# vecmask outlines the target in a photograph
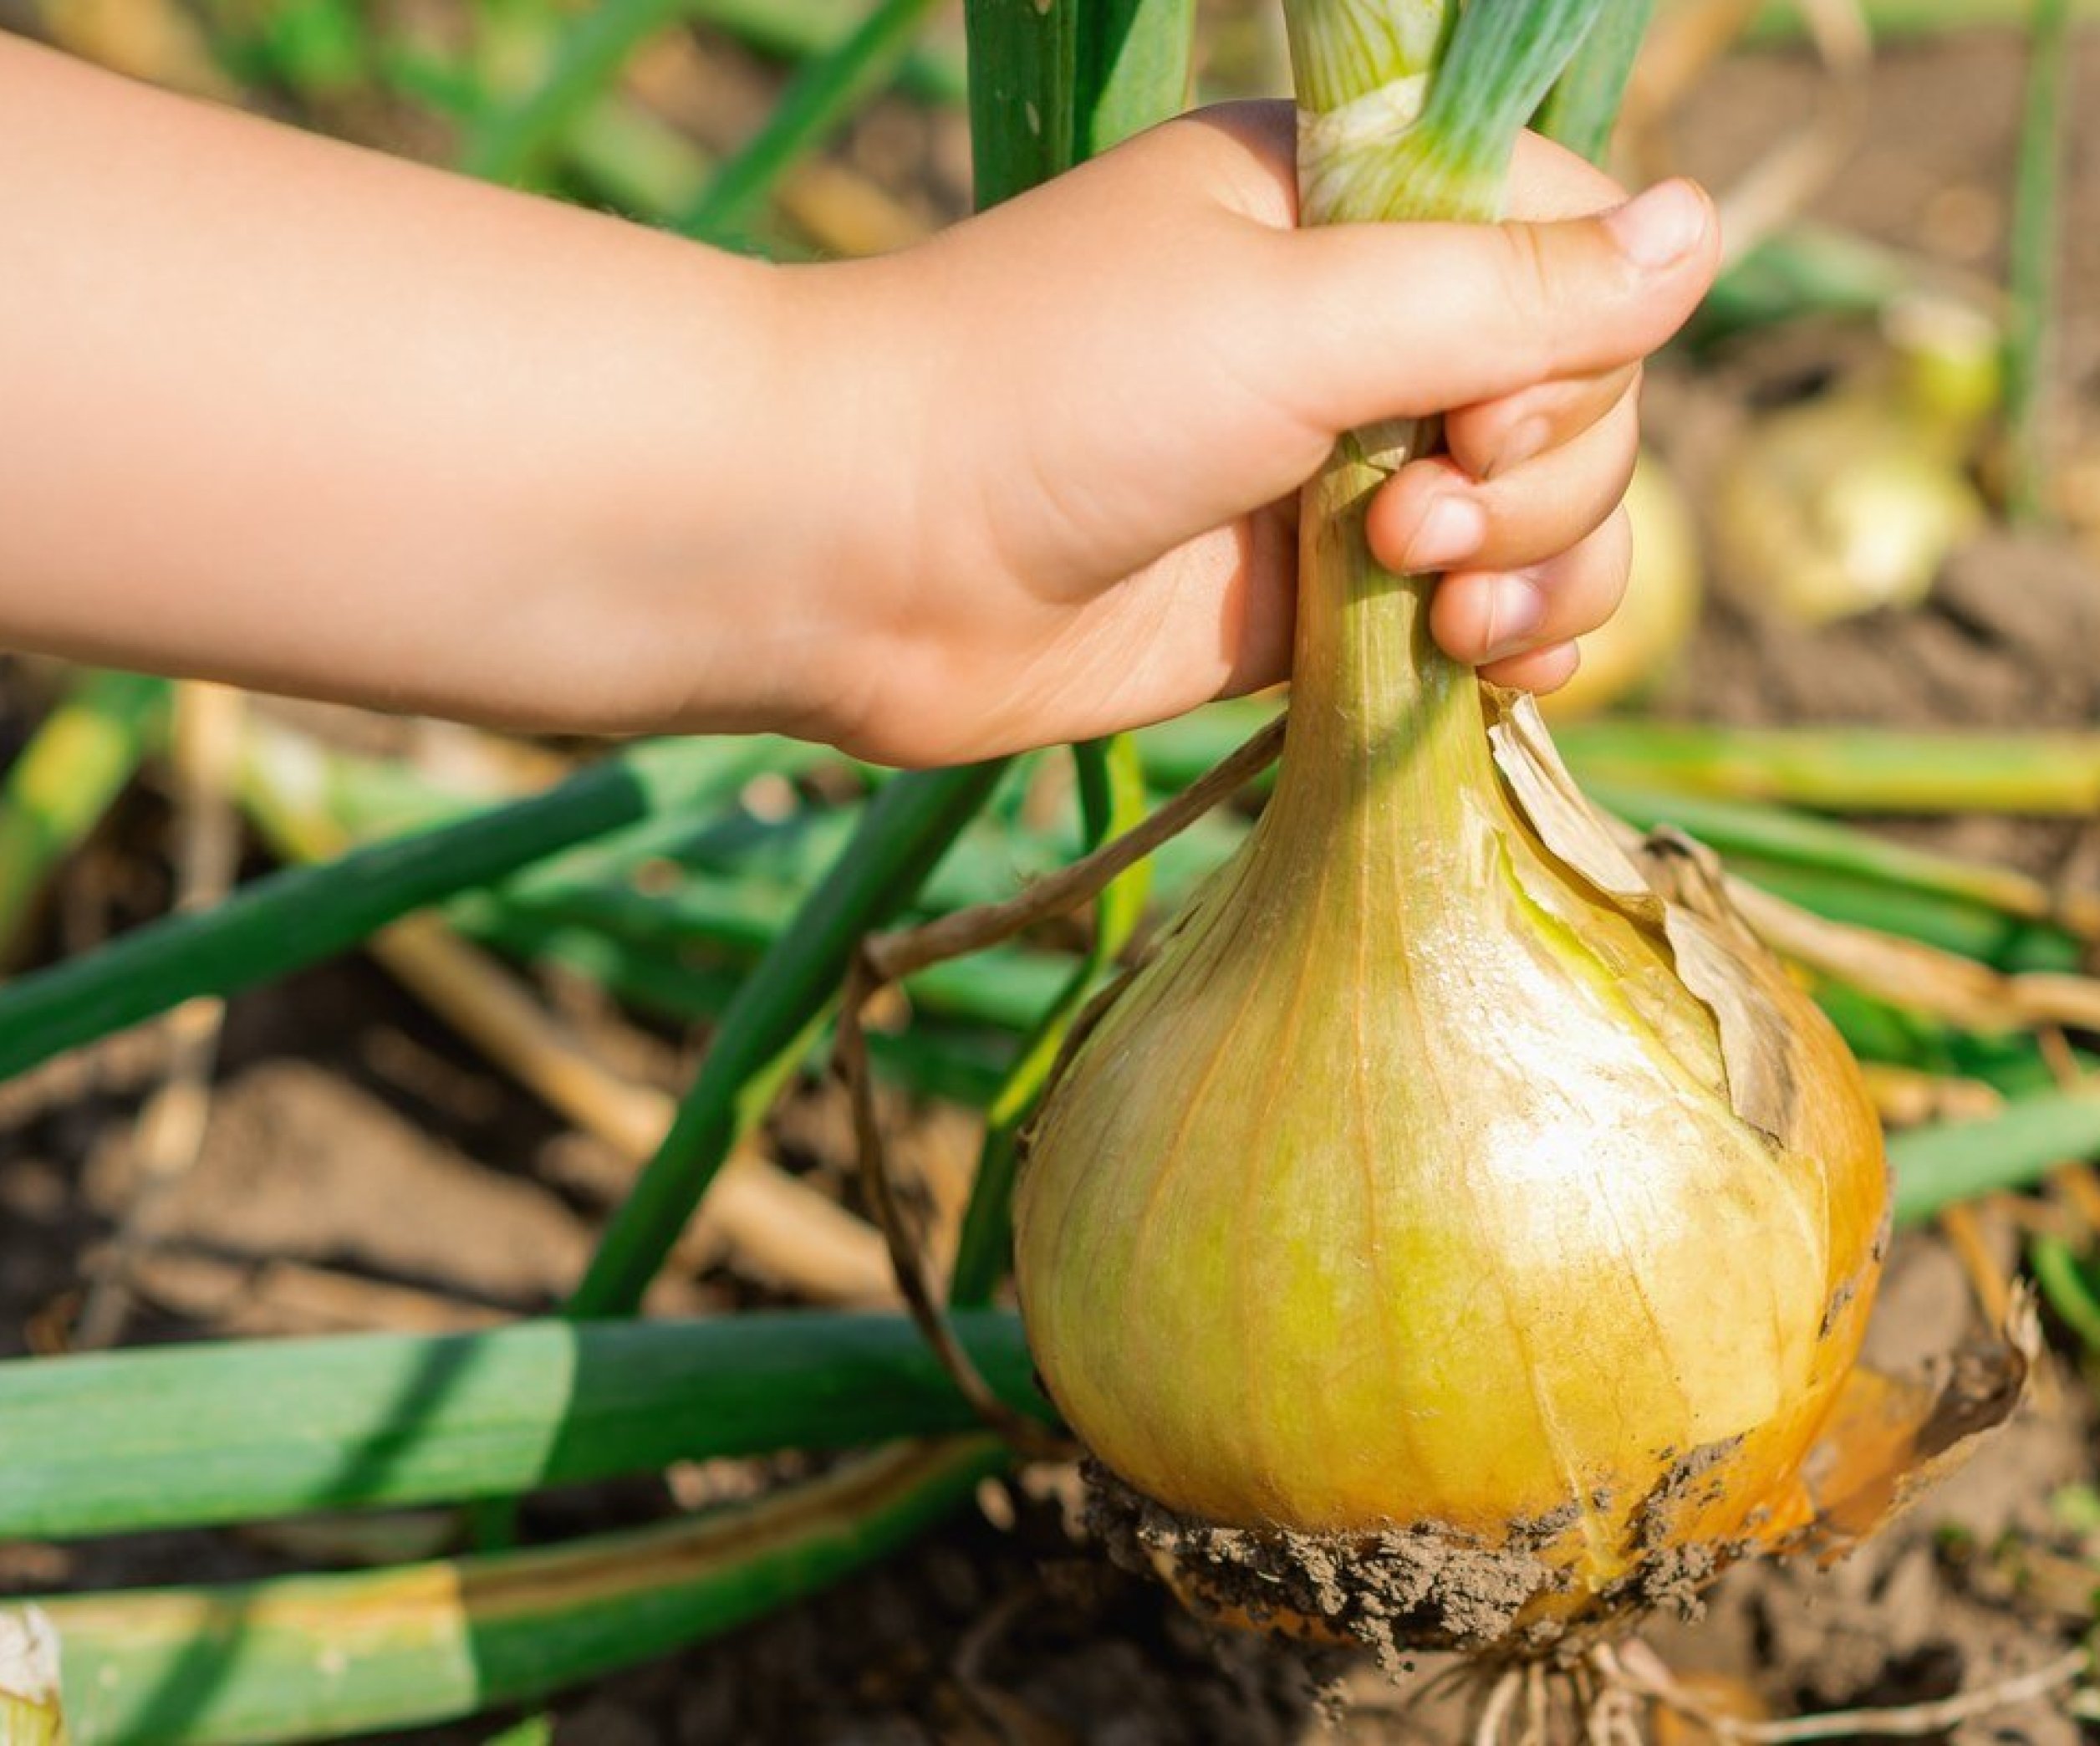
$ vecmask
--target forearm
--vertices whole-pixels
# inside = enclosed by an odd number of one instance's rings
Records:
[[[798,595],[838,562],[812,518],[793,513],[798,407],[814,367],[795,354],[779,273],[615,221],[477,184],[130,84],[0,33],[0,135],[9,145],[0,207],[0,644],[361,702],[555,728],[793,727],[807,704],[797,643],[813,616]]]

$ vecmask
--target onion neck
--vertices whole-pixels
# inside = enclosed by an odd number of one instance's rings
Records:
[[[1437,420],[1391,421],[1345,435],[1302,498],[1299,598],[1291,728],[1266,841],[1278,846],[1303,842],[1371,864],[1358,887],[1420,917],[1430,908],[1457,909],[1491,881],[1500,796],[1474,674],[1436,650],[1427,629],[1431,577],[1393,576],[1371,559],[1363,515],[1374,490],[1404,463],[1441,443]],[[1515,139],[1599,8],[1595,0],[1285,0],[1299,108],[1298,166],[1302,223],[1493,220]]]
[[[1437,648],[1429,632],[1429,602],[1435,577],[1394,575],[1369,555],[1364,515],[1375,490],[1407,461],[1441,447],[1440,420],[1399,421],[1344,436],[1301,498],[1299,574],[1292,716],[1273,811],[1279,836],[1331,842],[1336,851],[1386,863],[1376,884],[1390,896],[1403,884],[1414,909],[1426,885],[1476,888],[1481,876],[1476,824],[1491,814],[1496,784],[1475,674]],[[1308,222],[1374,222],[1398,217],[1474,219],[1493,215],[1497,198],[1491,177],[1410,175],[1396,186],[1353,145],[1324,163],[1307,159],[1314,133],[1301,129],[1301,181],[1322,187],[1327,210],[1306,214]],[[1428,879],[1430,869],[1450,872],[1453,880]]]
[[[1434,578],[1394,576],[1372,560],[1365,543],[1364,510],[1389,469],[1363,460],[1356,439],[1345,436],[1318,478],[1305,488],[1301,521],[1299,593],[1291,717],[1282,772],[1270,810],[1281,840],[1317,841],[1337,852],[1388,860],[1414,886],[1415,873],[1449,865],[1455,854],[1470,857],[1468,824],[1487,815],[1496,779],[1486,740],[1478,686],[1472,671],[1441,653],[1428,634],[1428,602]],[[1434,438],[1434,423],[1415,427],[1418,445]]]

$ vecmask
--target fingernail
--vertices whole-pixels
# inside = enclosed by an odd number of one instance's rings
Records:
[[[1544,416],[1531,416],[1515,425],[1502,442],[1495,459],[1494,470],[1497,477],[1543,453],[1550,437],[1550,426]]]
[[[1628,260],[1649,271],[1665,268],[1687,255],[1701,240],[1707,222],[1705,205],[1689,183],[1675,179],[1658,185],[1605,215],[1603,223]]]
[[[1495,577],[1489,592],[1484,651],[1479,664],[1485,665],[1520,651],[1544,621],[1547,604],[1543,590],[1527,578],[1512,574]]]
[[[1478,549],[1486,534],[1486,517],[1481,506],[1468,498],[1443,494],[1432,499],[1408,548],[1409,568],[1425,571],[1445,569],[1465,559]]]

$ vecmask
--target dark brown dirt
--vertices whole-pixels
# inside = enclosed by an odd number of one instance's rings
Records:
[[[1497,1549],[1433,1524],[1357,1537],[1229,1528],[1185,1517],[1137,1493],[1096,1465],[1088,1468],[1088,1532],[1118,1565],[1139,1575],[1163,1574],[1200,1611],[1226,1619],[1239,1618],[1293,1636],[1309,1633],[1359,1645],[1396,1676],[1409,1670],[1415,1653],[1424,1648],[1481,1652],[1510,1648],[1520,1614],[1536,1599],[1565,1590],[1566,1581],[1520,1543]],[[1554,1632],[1524,1645],[1544,1648]]]
[[[995,1743],[1235,1746],[1450,1738],[1455,1711],[1407,1713],[1370,1657],[1314,1669],[1338,1696],[1322,1711],[1300,1655],[1196,1622],[1154,1581],[1121,1572],[1080,1539],[1074,1475],[1053,1471],[986,1488],[979,1508],[887,1567],[782,1616],[566,1698],[554,1708],[563,1746]],[[573,1277],[595,1215],[563,1187],[563,1151],[580,1143],[360,962],[306,973],[233,1003],[203,1163],[176,1200],[141,1285],[133,1340],[469,1324],[548,1308]],[[1655,1626],[1650,1641],[1680,1672],[1725,1674],[1777,1710],[1927,1699],[2039,1664],[2090,1621],[2090,1601],[2033,1573],[2094,1569],[2100,1541],[2072,1504],[2100,1482],[2091,1391],[2061,1368],[2041,1401],[1898,1526],[1837,1570],[1768,1565],[1736,1570],[1711,1591],[1704,1622]],[[1667,698],[1671,708],[1720,721],[1875,721],[1935,725],[2092,725],[2100,697],[2100,594],[2087,554],[2069,539],[1992,536],[1958,555],[1924,613],[1873,618],[1813,639],[1717,608]],[[1887,55],[1873,75],[1866,139],[1817,202],[1817,214],[1973,273],[1999,270],[2020,62],[2011,38],[1982,32]],[[128,1198],[125,1138],[166,1057],[151,1034],[122,1039],[0,1090],[0,1353],[13,1355],[62,1338],[85,1267]],[[2099,39],[2078,59],[2059,395],[2068,480],[2090,480],[2100,361]],[[1691,482],[1742,408],[1795,394],[1858,340],[1837,333],[1739,345],[1699,375],[1670,365],[1656,371],[1651,423]],[[0,1592],[216,1579],[289,1568],[295,1555],[257,1536],[198,1533],[73,1546],[0,1545]],[[142,793],[69,870],[36,945],[52,957],[166,906],[162,809]],[[1678,160],[1720,185],[1805,113],[1806,61],[1778,54],[1736,60],[1705,81],[1688,113]],[[1955,1346],[1976,1320],[1965,1275],[1945,1245],[1914,1237],[1898,1243],[1871,1338],[1888,1368]],[[931,217],[961,204],[956,129],[919,126],[904,105],[883,105],[846,147],[869,173],[909,185],[913,210]],[[528,1515],[528,1532],[549,1536],[665,1513],[672,1499],[654,1483],[550,1499]],[[2041,1703],[1956,1731],[1962,1742],[2096,1746],[2100,1729]],[[1962,846],[2050,868],[2068,851],[2068,829],[1977,824]],[[808,1095],[782,1120],[782,1150],[838,1170],[836,1106]],[[36,676],[14,668],[0,685],[0,755],[11,754],[38,714]],[[717,1269],[665,1286],[663,1307],[729,1306],[752,1290]],[[387,1736],[404,1746],[470,1746],[494,1731],[487,1721]],[[2074,526],[2100,527],[2100,508],[2069,499]],[[19,0],[0,0],[0,23],[29,23]],[[763,71],[738,62],[731,87]]]

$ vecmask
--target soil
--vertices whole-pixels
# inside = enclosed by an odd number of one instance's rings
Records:
[[[1372,1661],[1322,1657],[1196,1622],[1156,1581],[1120,1570],[1086,1539],[1075,1473],[1042,1468],[984,1488],[978,1508],[885,1567],[782,1615],[563,1699],[555,1738],[573,1746],[763,1742],[871,1746],[931,1742],[1241,1746],[1450,1738],[1461,1713],[1441,1699],[1408,1707],[1442,1664],[1426,1657],[1398,1684]],[[553,1308],[587,1253],[598,1207],[579,1192],[580,1138],[495,1073],[363,959],[319,967],[232,1003],[201,1163],[166,1203],[137,1284],[130,1340],[474,1325]],[[2022,1560],[2100,1555],[2060,1498],[2100,1483],[2093,1396],[2060,1343],[2034,1403],[1923,1504],[1842,1565],[1741,1566],[1710,1593],[1701,1621],[1656,1626],[1647,1640],[1670,1667],[1721,1700],[1773,1712],[1928,1700],[2042,1664],[2090,1622],[2088,1599],[2021,1585]],[[2090,726],[2100,701],[2100,585],[2075,537],[1994,534],[1957,554],[1924,611],[1883,615],[1811,637],[1717,602],[1664,704],[1711,720]],[[1816,214],[1972,274],[2000,271],[2021,60],[2012,38],[1974,32],[1884,54],[1871,75],[1864,135],[1813,202]],[[167,1056],[151,1030],[59,1062],[0,1090],[0,1355],[60,1347],[87,1275],[135,1190],[126,1159],[133,1124]],[[1650,426],[1693,487],[1745,409],[1800,394],[1858,350],[1858,334],[1836,329],[1737,344],[1698,368],[1668,363],[1654,371]],[[2090,482],[2100,375],[2100,38],[2077,57],[2057,391],[2065,480]],[[203,1580],[294,1567],[311,1548],[279,1534],[164,1534],[75,1546],[0,1545],[0,1590]],[[1720,186],[1809,113],[1816,75],[1803,54],[1739,55],[1704,77],[1660,147]],[[68,870],[32,957],[55,957],[166,907],[166,807],[141,790]],[[1955,1346],[1977,1323],[1969,1277],[1947,1243],[1929,1234],[1899,1239],[1870,1339],[1877,1361],[1895,1369]],[[843,150],[937,217],[960,200],[956,139],[881,105]],[[528,1513],[527,1532],[544,1536],[642,1519],[675,1507],[669,1487],[640,1483],[549,1498]],[[844,1130],[833,1091],[800,1090],[775,1125],[774,1149],[825,1183],[843,1176]],[[1960,846],[2054,871],[2072,855],[2076,827],[1972,822],[1955,835]],[[2100,1728],[2039,1702],[1954,1730],[1962,1741],[2096,1746]],[[689,1312],[755,1300],[756,1289],[719,1266],[669,1282],[654,1307]],[[37,717],[43,676],[18,663],[0,682],[0,753],[12,753]],[[489,1721],[386,1736],[405,1746],[466,1746],[495,1732]],[[2073,529],[2100,524],[2100,509],[2067,498]],[[678,1051],[667,1046],[650,1070],[675,1083]]]
[[[1200,1616],[1360,1646],[1395,1676],[1409,1671],[1413,1650],[1425,1646],[1483,1653],[1509,1646],[1521,1613],[1535,1600],[1567,1587],[1532,1549],[1557,1536],[1557,1527],[1538,1537],[1519,1528],[1506,1548],[1492,1548],[1438,1522],[1359,1536],[1231,1529],[1180,1514],[1132,1490],[1097,1464],[1089,1464],[1083,1473],[1089,1493],[1086,1531],[1124,1570],[1165,1579]],[[1557,1631],[1523,1632],[1526,1648],[1552,1644]]]

